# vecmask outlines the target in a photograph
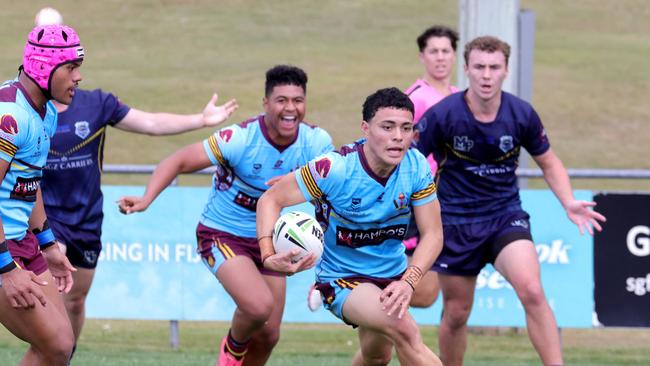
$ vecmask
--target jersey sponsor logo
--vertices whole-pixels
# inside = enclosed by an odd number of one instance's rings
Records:
[[[280,169],[282,167],[283,161],[284,160],[277,160],[274,165],[273,168],[274,169]]]
[[[17,177],[16,182],[10,194],[10,198],[13,199],[29,202],[35,202],[36,198],[37,192],[40,186],[40,177],[26,178],[21,177]]]
[[[383,192],[377,197],[376,201],[379,202],[383,202],[383,199],[385,192]]]
[[[18,127],[16,119],[10,114],[5,114],[0,117],[0,131],[1,131],[9,135],[16,135],[18,132]]]
[[[507,136],[502,136],[500,137],[500,141],[499,148],[505,153],[506,153],[514,148],[513,137],[509,135],[505,135]]]
[[[332,163],[330,159],[328,158],[322,158],[315,162],[314,167],[315,170],[318,175],[322,178],[326,178],[328,175],[331,169]]]
[[[397,198],[398,199],[393,200],[394,205],[396,209],[400,210],[405,209],[408,207],[408,199],[407,201],[406,196],[404,193],[400,193]]]
[[[234,202],[238,205],[248,210],[252,211],[256,211],[256,207],[258,200],[258,198],[250,196],[243,192],[239,191],[238,192],[235,197]]]
[[[496,164],[481,164],[478,166],[472,166],[465,168],[469,171],[478,176],[483,177],[504,174],[512,172],[516,169],[515,168],[504,164],[494,165]]]
[[[353,248],[358,248],[366,246],[371,246],[378,245],[389,239],[403,240],[407,230],[407,225],[401,223],[400,225],[396,225],[379,228],[375,228],[364,230],[349,229],[341,226],[337,226],[336,231],[336,244]]]
[[[454,149],[459,151],[468,152],[473,148],[474,142],[466,136],[454,136]]]
[[[75,135],[76,135],[82,139],[84,139],[89,136],[90,132],[90,129],[89,122],[85,121],[77,121],[79,122],[75,122],[74,127],[75,125]]]
[[[219,130],[219,135],[220,139],[226,143],[228,143],[232,137],[233,133],[233,130],[231,129],[224,129],[220,131]]]

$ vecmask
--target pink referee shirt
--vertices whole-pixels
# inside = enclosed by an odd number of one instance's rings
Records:
[[[414,122],[418,123],[423,114],[432,106],[447,96],[445,96],[422,79],[417,79],[405,92],[413,102],[415,111],[414,116]],[[435,175],[437,168],[437,164],[432,155],[428,155],[427,160],[431,168],[432,173]],[[413,249],[417,244],[417,237],[414,237],[403,242],[407,249]],[[454,94],[460,90],[454,86],[450,86],[449,91]]]

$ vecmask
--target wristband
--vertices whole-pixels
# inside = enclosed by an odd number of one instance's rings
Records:
[[[13,259],[9,251],[5,240],[0,245],[0,274],[8,272],[16,268],[16,264]]]
[[[404,281],[411,286],[414,291],[416,285],[422,277],[422,270],[416,266],[414,265],[409,265],[404,273],[400,279]]]
[[[272,235],[264,235],[266,236],[261,236],[257,238],[257,241],[260,247],[260,251],[262,263],[263,266],[265,260],[269,257],[275,254],[275,250],[274,250],[272,241],[271,241],[269,246],[269,241],[265,241],[262,244],[262,240],[268,238],[272,238]]]
[[[43,231],[39,232],[35,235],[41,249],[44,249],[54,244],[56,239],[53,232],[50,228],[48,228]]]

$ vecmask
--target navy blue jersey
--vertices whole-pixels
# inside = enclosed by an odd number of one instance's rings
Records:
[[[517,167],[521,147],[525,148],[532,156],[540,155],[547,151],[550,147],[545,131],[538,115],[530,104],[506,92],[502,93],[500,108],[494,121],[487,123],[481,122],[475,119],[464,98],[466,91],[449,96],[429,109],[423,116],[416,127],[420,130],[419,149],[425,155],[433,153],[439,167],[436,178],[438,186],[438,195],[441,205],[443,224],[478,222],[501,215],[508,211],[521,210],[520,201],[515,171]]]
[[[99,231],[101,229],[103,198],[100,187],[104,142],[107,125],[114,125],[123,119],[131,108],[121,103],[117,97],[98,89],[91,91],[77,89],[71,103],[66,111],[59,113],[57,128],[51,144],[43,177],[42,189],[45,207],[48,218],[75,227],[85,230]]]

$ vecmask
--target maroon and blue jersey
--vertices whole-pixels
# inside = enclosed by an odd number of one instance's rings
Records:
[[[39,108],[32,100],[22,85],[14,80],[0,86],[0,158],[10,165],[0,183],[0,215],[5,238],[13,240],[22,240],[26,235],[28,228],[28,221],[37,198],[37,193],[41,182],[42,170],[45,164],[50,141],[57,124],[57,114],[51,102]]]
[[[98,89],[90,91],[77,89],[71,103],[64,112],[59,113],[57,128],[51,144],[43,177],[42,187],[44,202],[48,219],[73,227],[89,231],[101,232],[103,197],[100,187],[106,127],[114,125],[122,120],[130,109],[115,96]]]
[[[549,142],[539,116],[530,104],[506,92],[502,92],[500,107],[494,121],[485,123],[475,119],[465,100],[465,92],[461,92],[449,96],[429,109],[422,117],[416,127],[420,130],[419,149],[424,155],[433,154],[438,164],[436,177],[438,188],[438,195],[441,205],[443,224],[457,224],[477,222],[500,216],[506,212],[522,210],[515,171],[517,167],[521,147],[525,148],[532,156],[542,155],[550,148]]]

